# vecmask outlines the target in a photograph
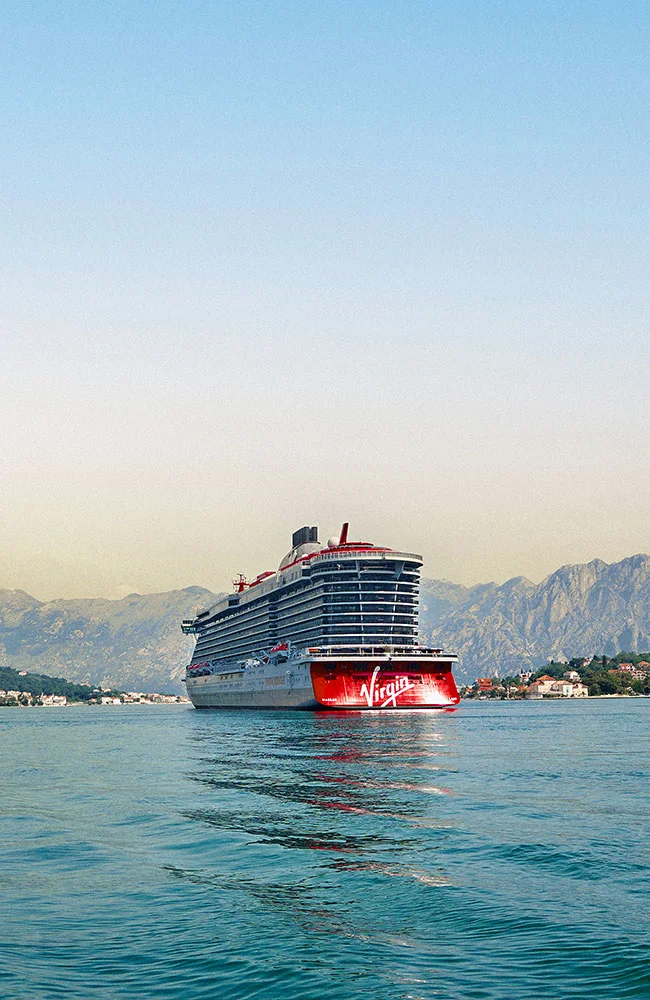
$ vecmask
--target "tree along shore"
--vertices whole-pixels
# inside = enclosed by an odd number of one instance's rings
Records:
[[[31,700],[38,699],[42,696],[53,696],[65,697],[68,702],[87,703],[101,702],[102,697],[114,697],[119,698],[122,692],[115,690],[107,691],[100,688],[69,681],[64,678],[15,670],[9,667],[0,667],[0,690],[4,691],[4,697],[0,696],[0,704],[13,704],[20,703],[20,699],[16,697],[16,693],[31,696]]]

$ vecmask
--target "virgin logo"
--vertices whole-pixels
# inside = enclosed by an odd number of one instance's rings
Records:
[[[369,708],[375,707],[384,708],[391,704],[395,707],[397,706],[397,698],[404,692],[415,687],[414,683],[410,682],[407,676],[402,675],[385,684],[377,684],[377,677],[381,669],[378,665],[374,668],[369,686],[365,681],[361,687],[361,696],[366,699]]]

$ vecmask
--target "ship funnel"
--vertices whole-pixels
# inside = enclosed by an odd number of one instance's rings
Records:
[[[292,548],[296,548],[302,544],[311,542],[318,543],[318,528],[315,526],[311,527],[305,526],[294,532],[292,536]]]
[[[342,528],[338,544],[343,545],[347,543],[349,524],[348,522],[345,522],[342,527]]]

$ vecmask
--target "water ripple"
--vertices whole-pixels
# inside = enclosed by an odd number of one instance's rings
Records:
[[[508,704],[464,705],[455,714],[401,713],[389,716],[227,712],[199,713],[174,706],[103,713],[71,709],[62,714],[19,710],[0,716],[3,801],[0,811],[0,996],[13,1000],[328,1000],[628,1000],[650,997],[650,835],[646,821],[650,804],[650,701],[605,701],[583,705]]]

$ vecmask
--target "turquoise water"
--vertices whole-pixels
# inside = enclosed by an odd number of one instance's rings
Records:
[[[1,811],[0,870],[0,995],[12,1000],[198,998],[431,1000],[650,997],[650,699],[551,703],[465,703],[454,713],[397,713],[384,716],[286,713],[200,712],[181,706],[0,710]]]

